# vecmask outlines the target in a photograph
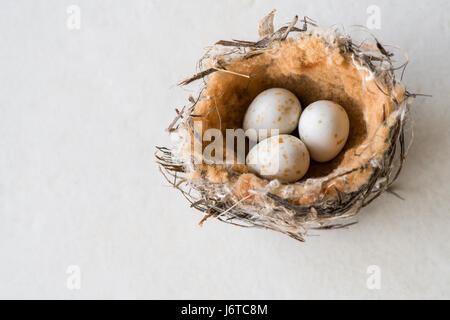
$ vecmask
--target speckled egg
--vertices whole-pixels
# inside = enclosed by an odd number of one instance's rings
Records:
[[[277,134],[287,134],[292,132],[296,128],[301,112],[301,105],[297,97],[291,91],[281,88],[271,88],[260,93],[252,102],[248,108],[244,117],[243,128],[251,140],[256,141],[269,137],[272,135],[270,131],[273,129],[278,129]],[[265,133],[257,130],[264,129],[268,131],[266,136]],[[248,129],[255,129],[257,132],[249,132]]]
[[[247,155],[246,162],[252,172],[256,173],[261,176],[268,179],[277,179],[281,182],[286,183],[292,183],[302,178],[306,173],[309,167],[310,161],[309,153],[304,143],[299,139],[293,136],[284,134],[284,135],[273,136],[263,140],[254,146]]]
[[[327,162],[337,156],[344,146],[347,140],[349,133],[349,118],[344,108],[338,104],[327,100],[321,100],[310,104],[303,112],[300,119],[298,128],[301,140],[305,143],[313,160],[320,162]]]

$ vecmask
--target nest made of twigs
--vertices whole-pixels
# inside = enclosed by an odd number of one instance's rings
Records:
[[[327,229],[345,226],[355,222],[349,220],[373,200],[389,188],[398,176],[406,156],[405,127],[408,116],[408,104],[412,96],[396,78],[395,71],[406,67],[406,63],[398,67],[394,67],[393,56],[377,39],[356,44],[351,38],[334,29],[307,28],[316,26],[312,20],[306,17],[302,20],[303,28],[297,28],[297,15],[290,24],[274,31],[273,26],[273,11],[260,22],[260,40],[255,42],[234,40],[230,41],[220,41],[210,48],[199,63],[200,71],[179,84],[186,85],[201,78],[204,85],[197,98],[189,97],[190,106],[177,110],[177,115],[167,130],[178,135],[178,141],[174,148],[157,147],[156,157],[162,173],[168,182],[185,196],[191,206],[205,213],[200,225],[211,216],[228,223],[249,227],[262,227],[278,231],[302,241],[309,228]],[[295,93],[304,106],[316,100],[334,100],[345,108],[350,118],[350,136],[343,150],[334,160],[323,164],[313,162],[306,176],[300,181],[290,184],[281,184],[277,180],[269,181],[249,172],[245,165],[204,163],[195,162],[201,155],[192,153],[192,140],[199,139],[204,146],[200,133],[195,130],[194,122],[201,121],[203,129],[214,128],[222,130],[240,128],[247,106],[257,94],[270,87],[284,87]]]

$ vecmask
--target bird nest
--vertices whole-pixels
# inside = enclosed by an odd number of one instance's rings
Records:
[[[200,72],[180,83],[186,85],[197,80],[203,80],[203,86],[197,98],[189,97],[190,105],[176,111],[176,117],[167,130],[177,137],[174,148],[157,147],[156,156],[161,172],[169,183],[183,194],[192,207],[205,213],[200,225],[207,219],[212,217],[224,222],[245,227],[260,227],[279,231],[302,242],[309,229],[326,229],[342,227],[354,223],[357,213],[390,187],[399,175],[407,153],[406,139],[411,126],[407,125],[409,100],[413,97],[396,77],[396,69],[403,75],[407,62],[397,68],[394,64],[394,54],[389,51],[375,38],[358,43],[335,28],[321,29],[308,17],[301,19],[302,27],[296,27],[298,20],[297,15],[291,23],[275,31],[273,27],[273,11],[259,23],[260,40],[254,42],[237,40],[219,41],[206,52],[199,63]],[[304,106],[318,100],[333,100],[345,108],[350,120],[350,132],[345,147],[335,159],[324,164],[312,161],[307,175],[295,183],[283,184],[276,180],[270,181],[250,172],[244,163],[215,163],[202,154],[208,144],[196,124],[203,130],[216,129],[225,134],[226,130],[241,128],[244,115],[249,104],[260,92],[273,87],[282,87],[294,92]],[[236,150],[224,148],[224,154],[235,154]],[[195,150],[196,143],[201,146]]]

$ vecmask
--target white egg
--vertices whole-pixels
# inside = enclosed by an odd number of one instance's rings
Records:
[[[326,100],[320,100],[309,105],[303,112],[300,119],[298,128],[301,140],[305,143],[313,160],[320,162],[325,162],[330,160],[337,156],[344,146],[347,140],[349,132],[349,119],[347,114],[343,107],[336,103]]]
[[[261,140],[275,134],[287,134],[292,132],[296,128],[301,112],[301,104],[295,95],[291,92],[282,88],[271,88],[260,93],[252,102],[248,108],[244,117],[243,128],[248,134],[249,138],[254,141]],[[271,134],[272,129],[278,129],[278,132]],[[264,132],[260,129],[265,129],[267,133],[265,136]],[[248,129],[252,129],[257,130],[249,132]]]
[[[250,151],[247,156],[246,162],[250,169],[252,171],[267,179],[277,179],[281,182],[288,183],[294,182],[303,177],[309,168],[310,158],[308,151],[304,143],[299,139],[293,136],[284,134],[286,135],[273,136],[263,140],[254,146]]]

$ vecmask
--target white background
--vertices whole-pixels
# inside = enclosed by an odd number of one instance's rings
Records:
[[[450,8],[448,1],[298,1],[154,1],[31,0],[27,1],[2,1],[0,12],[0,298],[272,298],[276,299],[329,298],[450,298],[450,248],[449,244],[450,190],[450,134],[448,58],[450,33],[448,15]],[[197,225],[202,215],[188,207],[181,195],[165,185],[154,161],[154,146],[170,143],[164,130],[174,115],[174,108],[184,104],[192,90],[176,87],[177,81],[192,74],[204,47],[220,39],[256,39],[257,20],[277,7],[276,25],[287,24],[296,13],[314,18],[323,26],[342,24],[346,29],[353,25],[365,25],[369,16],[365,10],[373,3],[381,9],[381,29],[372,31],[385,43],[398,45],[408,52],[410,62],[405,78],[410,91],[433,94],[433,98],[418,98],[412,107],[415,124],[415,140],[402,175],[394,187],[405,201],[386,193],[363,211],[358,224],[345,230],[315,232],[304,244],[272,231],[240,229],[209,219],[202,229]],[[378,265],[381,271],[381,290],[369,290],[366,285],[369,265]],[[81,29],[67,29],[67,6],[77,4],[81,10]],[[81,268],[81,289],[69,290],[66,284],[70,264]]]

